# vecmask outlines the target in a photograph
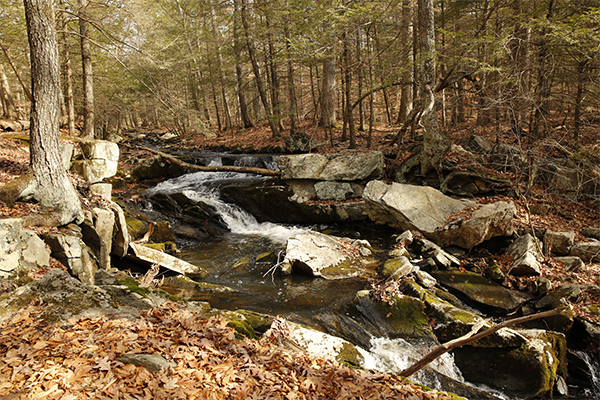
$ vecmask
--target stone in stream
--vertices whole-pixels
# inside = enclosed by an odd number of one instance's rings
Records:
[[[281,272],[288,275],[295,271],[312,276],[328,279],[344,279],[368,274],[373,265],[374,260],[368,259],[372,254],[369,243],[363,240],[353,240],[331,236],[312,231],[308,231],[291,237],[287,242],[286,255],[281,265]]]
[[[134,260],[138,260],[148,265],[157,264],[161,267],[194,278],[203,278],[207,275],[207,271],[203,268],[186,262],[180,259],[157,250],[152,249],[143,245],[134,243],[130,243],[131,252],[128,257]]]
[[[526,301],[531,297],[523,293],[509,290],[485,277],[473,272],[462,272],[458,270],[445,271],[431,272],[431,274],[441,285],[445,287],[454,294],[471,305],[494,315],[506,315],[516,310]]]
[[[349,150],[330,155],[312,154],[288,155],[281,156],[277,158],[277,163],[278,167],[281,172],[281,178],[285,180],[292,179],[308,179],[324,181],[361,181],[367,179],[377,178],[383,173],[384,163],[384,157],[382,152],[376,151],[364,152],[366,151]]]
[[[366,202],[365,207],[370,219],[379,224],[386,224],[397,229],[419,231],[426,237],[443,247],[454,245],[467,249],[471,249],[484,241],[496,236],[510,236],[513,232],[513,219],[516,214],[516,209],[513,203],[499,202],[488,204],[479,204],[463,200],[457,200],[444,195],[439,191],[433,188],[395,183],[389,185],[381,181],[372,180],[366,185],[363,197]]]

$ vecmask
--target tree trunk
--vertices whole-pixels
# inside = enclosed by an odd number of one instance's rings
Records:
[[[67,112],[69,136],[75,136],[75,110],[72,78],[73,74],[70,51],[69,50],[67,33],[66,28],[66,20],[63,15],[61,23],[62,31],[64,64],[65,86],[66,91],[65,95]],[[61,0],[60,4],[62,4]]]
[[[412,70],[410,66],[411,64],[411,28],[412,14],[411,0],[403,0],[402,5],[401,39],[401,43],[403,47],[401,54],[402,77],[401,98],[398,115],[397,123],[406,123],[408,115],[412,109],[413,105],[412,100]]]
[[[420,158],[421,170],[421,175],[424,176],[433,169],[439,172],[439,165],[450,144],[449,138],[441,132],[438,121],[438,118],[435,106],[435,97],[433,91],[436,85],[436,66],[434,13],[433,0],[418,0],[419,24],[419,40],[421,52],[421,102],[423,113],[421,118],[424,129],[424,137],[422,150]]]
[[[24,0],[30,49],[33,103],[31,111],[30,128],[30,165],[34,180],[34,186],[30,194],[44,206],[55,211],[57,224],[64,225],[81,217],[81,207],[78,195],[68,178],[62,163],[59,148],[59,116],[60,74],[58,50],[56,38],[53,0]]]
[[[239,34],[239,12],[240,14],[239,5],[239,0],[234,0],[234,48],[236,68],[236,88],[240,110],[240,115],[244,129],[254,127],[249,115],[244,88],[244,76],[241,58],[242,52],[242,43]]]
[[[584,60],[579,62],[577,68],[577,74],[578,78],[577,85],[577,89],[573,117],[574,140],[577,145],[579,144],[579,136],[581,124],[581,108],[584,93],[585,89],[585,84],[584,80],[586,79],[585,71],[588,60]]]
[[[252,65],[258,92],[268,119],[273,138],[279,137],[280,135],[278,127],[275,121],[271,107],[269,103],[260,72],[260,69],[255,54],[255,48],[254,43],[250,36],[249,28],[249,24],[246,17],[247,9],[248,5],[246,0],[242,0],[241,15],[242,25],[243,25],[249,57]]]
[[[0,63],[0,79],[1,89],[0,93],[2,97],[2,104],[4,112],[3,118],[11,119],[17,119],[17,114],[12,94],[9,86],[7,77],[5,73],[4,66]]]
[[[89,34],[89,25],[87,13],[88,0],[78,0],[79,14],[80,41],[82,57],[83,79],[84,109],[84,123],[82,137],[88,139],[93,139],[95,135],[94,129],[95,123],[94,93],[93,90],[93,70]]]
[[[526,118],[528,108],[527,101],[529,93],[528,81],[529,69],[529,52],[530,30],[527,26],[517,22],[514,29],[513,38],[509,43],[512,59],[512,71],[514,82],[510,91],[511,98],[509,99],[511,120],[511,124],[515,133],[519,134],[523,128],[523,122]],[[514,0],[513,7],[513,11],[518,18],[523,11],[523,0]]]
[[[344,75],[345,79],[345,97],[344,95],[345,103],[345,124],[348,128],[349,146],[350,150],[356,148],[355,127],[353,113],[353,108],[351,98],[351,85],[352,81],[351,66],[351,58],[349,44],[349,38],[346,33],[343,40],[344,52],[344,66],[345,70]]]
[[[358,98],[360,99],[358,107],[359,119],[359,125],[358,130],[362,132],[365,130],[364,125],[364,111],[362,99],[363,89],[364,74],[363,73],[363,65],[361,53],[361,33],[360,29],[357,29],[356,34],[356,57],[357,69],[358,91]]]
[[[331,55],[323,59],[323,68],[322,87],[320,97],[321,114],[319,124],[321,127],[328,128],[334,127],[335,123],[336,84],[336,65],[335,56]]]
[[[289,107],[289,111],[288,113],[290,121],[290,133],[294,134],[297,128],[296,120],[297,108],[297,102],[295,93],[294,76],[292,61],[292,55],[291,48],[289,27],[290,23],[288,19],[284,25],[284,33],[286,41],[287,65],[287,81],[288,87]],[[288,1],[286,0],[285,3],[287,10],[288,6]]]

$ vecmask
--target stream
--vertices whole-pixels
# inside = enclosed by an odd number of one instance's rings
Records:
[[[315,228],[331,234],[368,240],[374,249],[383,253],[391,244],[391,232],[357,224],[350,228],[322,225],[316,226],[300,226],[276,224],[268,222],[260,223],[251,215],[237,206],[223,202],[220,198],[219,189],[225,185],[245,182],[261,179],[255,175],[229,172],[195,172],[165,181],[146,192],[147,197],[160,193],[170,194],[182,193],[194,201],[201,201],[214,207],[228,227],[230,231],[222,235],[209,237],[198,241],[184,241],[177,244],[181,251],[179,257],[188,262],[201,266],[209,272],[204,282],[231,288],[227,293],[201,293],[190,300],[207,301],[214,308],[231,310],[242,309],[284,317],[291,321],[307,325],[332,335],[346,339],[358,347],[364,358],[363,368],[396,373],[411,365],[429,351],[436,344],[379,337],[365,327],[355,309],[350,306],[357,292],[368,286],[364,278],[329,280],[294,274],[285,277],[272,272],[271,263],[256,262],[256,257],[266,252],[284,253],[287,239],[298,233]],[[243,156],[229,155],[225,158],[216,153],[199,153],[188,157],[188,161],[203,165],[222,165],[224,161],[231,165],[239,165],[276,169],[273,156]],[[427,386],[441,388],[440,379],[446,376],[456,381],[464,382],[461,372],[456,366],[452,355],[447,353],[429,366],[438,373],[424,370],[410,378]],[[244,257],[251,259],[245,268],[231,268]],[[499,398],[509,399],[506,395],[494,391],[493,395]]]

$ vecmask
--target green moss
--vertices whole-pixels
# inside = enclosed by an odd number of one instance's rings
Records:
[[[231,327],[236,330],[236,332],[250,339],[257,339],[258,337],[255,332],[252,326],[246,321],[232,321],[228,322],[227,326]]]
[[[362,356],[359,352],[355,346],[348,342],[344,342],[342,347],[339,351],[336,357],[336,361],[341,364],[343,364],[353,368],[358,368],[364,360]]]
[[[147,297],[148,290],[143,288],[139,286],[140,283],[136,280],[132,278],[128,277],[127,277],[117,281],[117,285],[119,285],[126,286],[129,291],[135,293],[136,293],[144,297]]]
[[[585,310],[589,313],[597,316],[600,315],[600,311],[599,306],[598,304],[589,304],[584,307]]]
[[[178,296],[170,294],[165,291],[161,289],[154,289],[152,292],[160,296],[168,299],[174,302],[180,303],[181,302],[185,302],[187,301]]]

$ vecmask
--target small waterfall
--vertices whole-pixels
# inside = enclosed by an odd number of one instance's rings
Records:
[[[600,395],[600,361],[597,359],[592,359],[586,351],[574,350],[573,351],[586,365],[591,376],[591,382],[593,389],[593,393],[589,393],[589,395]]]
[[[371,347],[365,357],[365,368],[394,373],[399,373],[416,362],[428,353],[436,345],[433,343],[429,343],[414,341],[410,344],[407,340],[401,339],[391,339],[380,337],[373,337],[371,340]],[[460,382],[464,382],[464,378],[455,363],[452,354],[446,353],[428,365],[428,367],[441,374]],[[440,387],[439,382],[436,382],[436,377],[425,370],[420,370],[413,377],[415,380],[431,387]]]
[[[258,235],[266,237],[277,243],[285,243],[289,237],[306,230],[306,228],[277,224],[268,222],[260,223],[250,214],[236,205],[223,202],[220,198],[219,188],[225,184],[238,183],[257,180],[256,175],[231,172],[195,172],[162,182],[155,187],[147,191],[147,195],[151,196],[157,193],[164,193],[168,194],[180,192],[192,200],[205,203],[214,207],[228,226],[232,233],[244,235]]]

